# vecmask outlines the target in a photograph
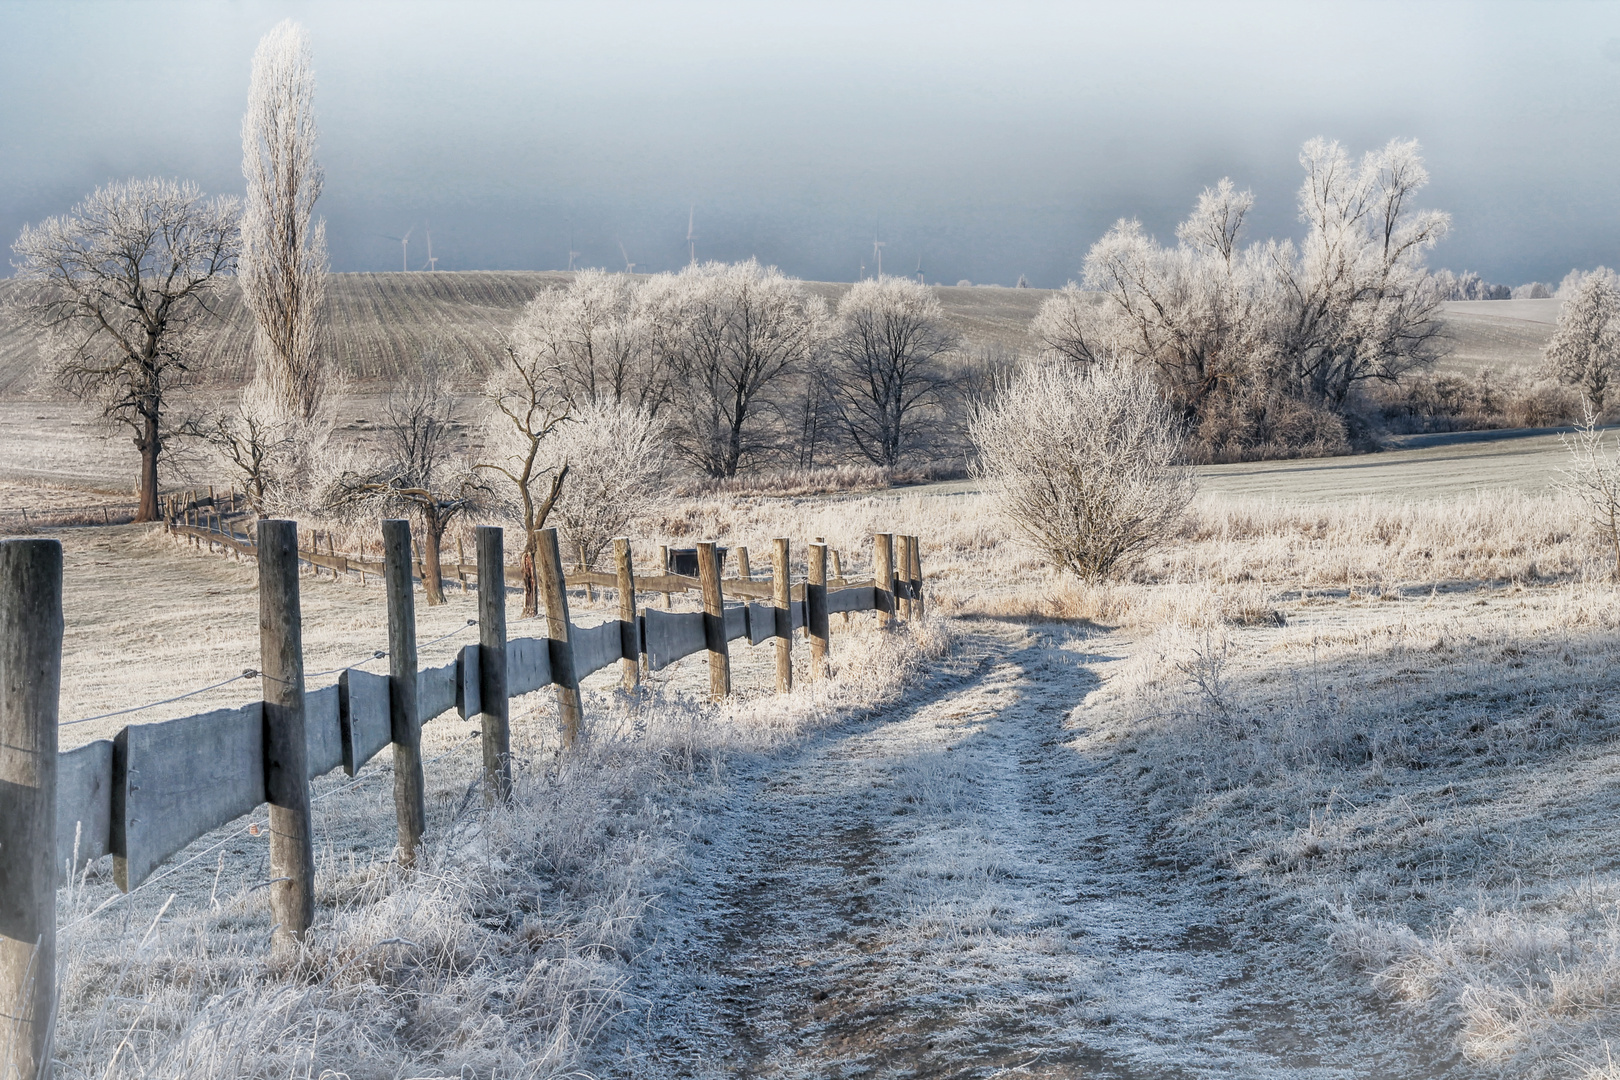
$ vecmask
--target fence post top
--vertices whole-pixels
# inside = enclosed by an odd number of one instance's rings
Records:
[[[30,537],[12,537],[8,538],[0,538],[0,549],[9,547],[22,549],[31,548],[43,549],[49,547],[61,551],[61,540],[54,538]]]

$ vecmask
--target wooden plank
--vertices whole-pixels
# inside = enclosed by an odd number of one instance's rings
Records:
[[[343,765],[346,773],[353,777],[366,762],[391,743],[390,678],[360,669],[348,669],[340,675],[339,694]]]
[[[876,606],[875,587],[869,584],[855,587],[830,590],[827,597],[827,609],[829,613],[874,610]]]
[[[419,670],[417,684],[419,722],[425,723],[455,708],[457,699],[457,661],[434,668]]]
[[[266,801],[264,756],[265,748],[262,702],[256,702],[233,709],[224,709],[163,722],[128,725],[115,739],[114,776],[110,838],[117,884],[126,892],[142,883],[159,864],[200,837],[256,809]]]
[[[618,620],[586,628],[575,625],[570,629],[570,640],[574,653],[575,676],[581,679],[622,659],[622,641],[621,628]]]
[[[334,684],[315,691],[305,693],[305,730],[309,778],[314,779],[344,765],[344,755],[339,686]]]
[[[521,638],[507,640],[507,691],[511,698],[535,691],[551,684],[549,656],[549,644],[547,639]]]
[[[703,612],[671,613],[649,608],[645,613],[645,644],[649,670],[659,670],[678,660],[706,649]]]
[[[459,714],[463,719],[483,712],[482,704],[480,659],[482,646],[475,643],[463,647],[458,658],[458,669],[456,707]]]
[[[77,837],[78,857],[71,868],[75,873],[86,864],[111,852],[110,841],[114,742],[110,740],[98,740],[59,754],[57,769],[57,785],[56,862],[59,870],[65,870],[74,858],[74,845]]]
[[[746,605],[749,630],[748,638],[751,645],[758,645],[771,640],[775,635],[775,607],[768,603],[757,603],[751,602]]]
[[[746,605],[728,605],[723,608],[725,633],[727,641],[748,637],[748,615]]]

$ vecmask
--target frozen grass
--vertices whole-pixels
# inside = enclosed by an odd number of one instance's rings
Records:
[[[838,679],[771,697],[768,650],[737,647],[739,698],[722,710],[703,705],[701,661],[657,675],[639,714],[599,687],[588,701],[595,734],[582,753],[558,767],[548,705],[525,714],[516,811],[487,814],[467,792],[475,762],[470,743],[433,764],[435,846],[428,871],[407,880],[388,866],[391,826],[386,773],[322,801],[322,929],[310,954],[287,966],[268,958],[261,841],[237,829],[224,849],[68,933],[69,983],[61,1046],[76,1070],[132,1075],[227,1074],[243,1061],[272,1076],[341,1068],[350,1075],[452,1075],[458,1063],[507,1075],[550,1075],[576,1068],[592,1033],[627,1006],[621,988],[637,962],[641,914],[704,836],[696,792],[724,781],[729,756],[768,752],[816,726],[899,697],[916,667],[945,646],[951,618],[1089,623],[1090,647],[1111,631],[1105,682],[1072,715],[1070,752],[1107,763],[1164,854],[1224,871],[1316,911],[1321,960],[1347,984],[1375,988],[1456,1043],[1481,1072],[1537,1076],[1615,1076],[1605,1046],[1619,1038],[1620,827],[1612,795],[1620,606],[1600,545],[1565,499],[1504,493],[1420,503],[1366,500],[1334,506],[1202,498],[1174,544],[1115,583],[1091,588],[1055,577],[1005,534],[980,497],[893,492],[817,500],[721,494],[682,501],[637,529],[639,554],[709,536],[763,553],[772,536],[827,537],[852,577],[870,573],[868,536],[879,529],[920,535],[933,615],[921,635],[873,636],[866,617],[832,621]],[[103,576],[78,601],[102,623],[69,620],[70,649],[112,649],[153,688],[251,622],[251,574],[230,561],[115,529],[144,560],[119,597],[120,553],[87,547],[79,564]],[[913,874],[887,886],[925,952],[979,949],[1004,882],[989,832],[984,842],[917,852]],[[306,583],[307,640],[332,660],[381,634],[380,589]],[[963,763],[944,751],[906,761],[893,790],[897,808],[932,807],[972,825],[979,813]],[[196,591],[165,606],[149,572],[158,563],[221,591],[204,647],[172,637],[199,615]],[[68,658],[86,707],[111,683]],[[111,894],[93,873],[71,910],[87,910]],[[442,754],[469,729],[449,720],[430,726]],[[453,629],[465,600],[452,591],[450,607],[418,612]],[[174,626],[139,640],[129,630],[148,618]],[[605,615],[607,598],[575,608],[581,623]],[[1039,955],[1038,926],[1019,954]],[[168,890],[181,895],[158,920]]]
[[[1187,861],[1212,861],[1243,877],[1320,906],[1336,954],[1367,973],[1372,985],[1453,1034],[1468,1060],[1520,1076],[1574,1076],[1577,1062],[1602,1060],[1605,1042],[1619,1037],[1620,843],[1612,791],[1620,718],[1614,711],[1620,596],[1571,567],[1565,580],[1533,586],[1518,583],[1404,597],[1396,591],[1290,599],[1284,626],[1169,620],[1143,632],[1131,655],[1089,702],[1074,746],[1082,752],[1112,751],[1143,804],[1164,821],[1162,844]]]
[[[691,671],[659,673],[641,700],[627,698],[600,675],[587,697],[588,736],[578,751],[560,755],[548,694],[531,695],[515,713],[515,794],[511,808],[486,809],[477,794],[478,751],[468,723],[442,719],[427,728],[430,828],[424,863],[410,874],[393,865],[390,770],[382,757],[355,781],[329,776],[317,785],[317,921],[308,946],[296,956],[271,955],[262,815],[236,823],[177,856],[175,869],[128,899],[116,900],[105,866],[63,891],[63,994],[57,1044],[65,1075],[146,1077],[421,1076],[573,1076],[594,1032],[628,1005],[620,992],[642,943],[637,933],[661,877],[677,870],[704,827],[689,798],[704,785],[723,782],[729,756],[770,751],[814,728],[896,699],[908,681],[949,646],[949,628],[935,621],[885,635],[863,622],[846,634],[832,680],[805,683],[791,696],[747,692],[720,706],[693,703]],[[771,664],[763,649],[738,655],[743,683]]]

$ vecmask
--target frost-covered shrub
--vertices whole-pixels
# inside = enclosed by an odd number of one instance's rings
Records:
[[[978,469],[1006,517],[1055,565],[1090,581],[1099,579],[1169,537],[1194,491],[1193,475],[1181,462],[1182,441],[1178,424],[1169,405],[1144,373],[1095,369],[1089,374],[1067,367],[1028,367],[1006,390],[975,415],[969,432],[979,455]]]

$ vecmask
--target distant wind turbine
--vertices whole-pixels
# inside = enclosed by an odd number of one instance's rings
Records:
[[[919,284],[924,284],[924,274],[921,264],[922,260],[920,255],[919,255],[915,272]]]
[[[879,280],[882,276],[881,261],[882,248],[887,244],[877,239],[877,233],[875,232],[873,244],[876,268],[876,275]]]
[[[431,236],[431,231],[425,229],[427,248],[427,258],[422,269],[431,270],[436,270],[436,258],[432,255]]]
[[[408,272],[408,242],[410,237],[414,231],[414,226],[412,226],[401,239],[402,247],[402,272]]]
[[[573,249],[574,239],[574,235],[571,230],[570,234],[568,258],[568,265],[567,269],[570,271],[576,271],[575,260],[582,253]]]
[[[695,265],[696,261],[695,256],[695,234],[694,230],[695,218],[695,203],[689,209],[689,222],[687,238],[689,246],[689,260],[690,264]]]
[[[626,267],[625,272],[628,274],[633,274],[635,269],[636,264],[629,259],[627,252],[621,240],[619,244],[621,252],[625,260]]]

